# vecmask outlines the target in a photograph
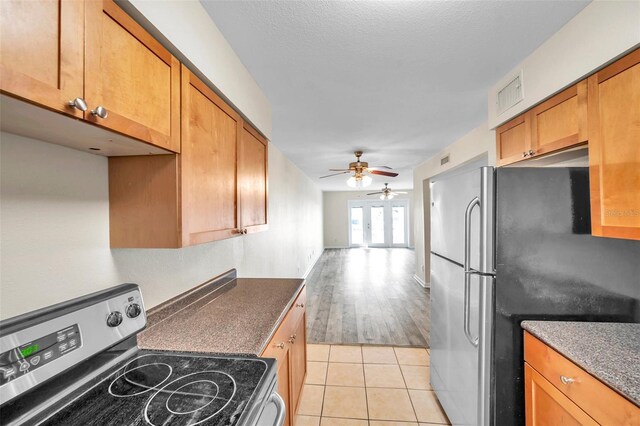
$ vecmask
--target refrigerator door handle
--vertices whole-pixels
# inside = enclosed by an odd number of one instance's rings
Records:
[[[465,336],[473,346],[478,346],[478,337],[473,337],[470,330],[470,280],[471,276],[475,271],[470,268],[470,262],[471,246],[470,241],[471,235],[471,214],[474,208],[480,206],[480,200],[478,197],[474,197],[468,205],[465,212],[464,247],[464,261],[463,265],[464,271],[464,287],[463,310],[463,323]]]

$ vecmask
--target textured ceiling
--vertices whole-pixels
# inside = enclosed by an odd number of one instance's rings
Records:
[[[273,111],[273,143],[324,190],[347,190],[346,175],[319,180],[331,168],[341,168],[354,159],[352,152],[361,148],[365,153],[362,159],[372,165],[389,165],[401,174],[395,178],[374,177],[373,189],[388,181],[393,189],[412,188],[412,168],[488,119],[485,101],[489,87],[527,56],[589,3],[584,1],[223,1],[201,0],[208,13],[270,100]]]

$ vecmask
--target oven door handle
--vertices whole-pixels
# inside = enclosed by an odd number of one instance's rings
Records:
[[[274,424],[274,426],[283,426],[286,413],[286,406],[283,399],[277,392],[273,392],[269,398],[269,402],[272,402],[276,404],[278,414]]]

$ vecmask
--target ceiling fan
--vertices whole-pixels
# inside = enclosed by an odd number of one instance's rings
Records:
[[[353,187],[365,187],[371,184],[372,180],[368,174],[383,175],[383,176],[396,177],[398,173],[381,170],[382,169],[393,170],[387,166],[375,166],[369,167],[367,162],[360,161],[360,157],[363,155],[363,151],[355,151],[354,154],[356,157],[356,162],[351,162],[348,169],[328,169],[331,171],[339,172],[320,177],[320,179],[343,174],[354,173],[347,181],[348,186]]]
[[[367,195],[374,195],[381,194],[380,197],[381,200],[388,200],[392,199],[397,195],[403,194],[407,194],[407,192],[401,191],[394,192],[388,187],[388,183],[385,183],[384,186],[381,191],[372,193],[368,193]]]

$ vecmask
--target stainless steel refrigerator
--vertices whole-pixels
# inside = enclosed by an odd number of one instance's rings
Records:
[[[430,381],[453,425],[524,425],[523,346],[520,322],[527,319],[640,322],[640,242],[592,237],[590,233],[589,177],[587,168],[499,168],[483,167],[431,180],[431,354]]]

